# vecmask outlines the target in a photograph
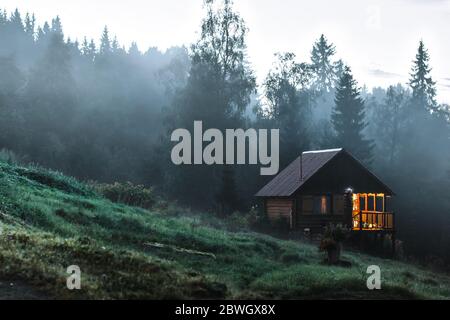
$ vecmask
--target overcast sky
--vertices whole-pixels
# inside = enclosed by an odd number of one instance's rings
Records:
[[[260,83],[272,65],[274,52],[293,51],[300,60],[308,60],[313,42],[323,33],[336,45],[338,56],[351,66],[360,85],[383,86],[407,81],[412,61],[416,52],[419,40],[423,39],[431,55],[432,74],[438,85],[438,102],[450,103],[450,0],[333,0],[235,0],[235,6],[245,20],[249,29],[248,40],[248,56]],[[39,25],[57,15],[61,17],[65,34],[71,37],[81,39],[85,36],[98,39],[104,26],[108,25],[111,33],[116,35],[122,44],[128,45],[135,40],[143,52],[153,45],[163,49],[176,45],[189,44],[197,39],[201,19],[203,15],[202,0],[31,0],[2,0],[0,6],[12,12],[17,6],[22,12],[36,13]]]

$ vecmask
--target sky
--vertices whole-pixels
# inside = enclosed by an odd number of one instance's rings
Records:
[[[450,103],[450,0],[309,0],[234,0],[235,8],[245,20],[249,31],[247,40],[248,48],[248,58],[261,84],[274,62],[274,54],[278,52],[294,52],[299,61],[309,61],[312,44],[323,33],[336,46],[337,56],[350,65],[360,86],[375,87],[407,82],[419,41],[423,40],[431,55],[432,76],[437,83],[439,103]],[[203,0],[18,0],[1,0],[0,7],[10,11],[18,7],[21,12],[35,13],[39,24],[58,15],[61,17],[65,34],[73,39],[83,40],[84,36],[98,40],[105,25],[117,36],[119,42],[127,46],[135,40],[142,52],[150,47],[157,47],[164,50],[172,46],[188,45],[198,39],[201,20],[204,14]]]

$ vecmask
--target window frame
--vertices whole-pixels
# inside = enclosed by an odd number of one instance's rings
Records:
[[[329,216],[334,214],[333,199],[332,199],[334,195],[329,193],[325,193],[327,194],[300,195],[301,201],[301,215],[312,216]],[[304,210],[305,206],[304,207],[305,199],[306,197],[307,201],[312,201],[312,206],[311,211],[308,211]],[[326,213],[322,213],[321,206],[321,202],[324,196],[325,198],[326,196]]]

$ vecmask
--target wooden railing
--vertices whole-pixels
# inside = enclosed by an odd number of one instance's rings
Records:
[[[394,212],[386,212],[364,211],[359,211],[358,213],[354,213],[353,218],[353,230],[379,231],[385,230],[388,231],[393,231],[395,226]]]

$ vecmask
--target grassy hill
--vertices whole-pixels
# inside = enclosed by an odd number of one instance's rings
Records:
[[[34,167],[25,168],[0,162],[0,298],[2,289],[1,283],[13,281],[24,283],[23,296],[30,296],[30,289],[47,298],[90,298],[113,299],[129,298],[150,299],[175,298],[273,298],[277,299],[318,298],[359,299],[450,298],[450,277],[403,263],[347,251],[343,257],[352,263],[352,268],[332,267],[321,264],[323,256],[314,245],[280,240],[269,236],[246,231],[234,231],[227,223],[203,214],[191,214],[173,206],[145,210],[111,202],[96,192],[92,187],[57,173]],[[366,288],[367,265],[380,265],[382,273],[382,290],[370,291]],[[71,265],[79,265],[82,273],[82,290],[71,291],[66,288],[67,268]]]

